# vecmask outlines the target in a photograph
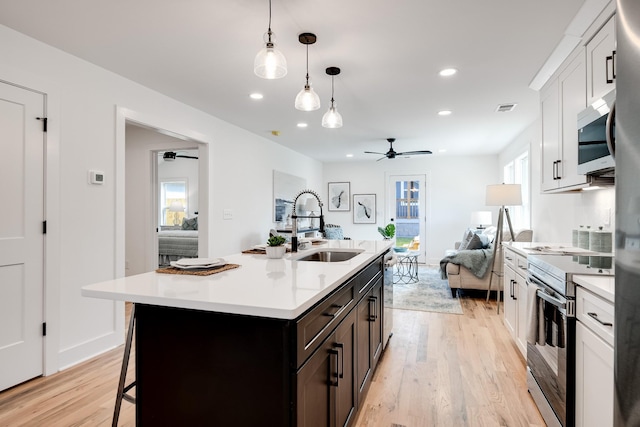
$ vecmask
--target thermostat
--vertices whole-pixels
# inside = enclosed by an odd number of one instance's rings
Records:
[[[91,170],[90,172],[89,170],[90,182],[92,184],[98,184],[100,185],[104,183],[104,173],[100,171]]]

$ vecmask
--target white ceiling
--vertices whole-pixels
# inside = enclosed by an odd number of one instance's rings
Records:
[[[253,75],[253,61],[268,25],[268,0],[19,0],[0,0],[0,23],[119,74],[271,140],[322,161],[343,161],[348,153],[354,154],[353,160],[375,161],[378,157],[362,151],[387,152],[387,137],[397,138],[394,148],[398,151],[431,149],[435,155],[476,155],[497,153],[537,118],[538,93],[528,87],[582,5],[584,0],[393,0],[273,0],[272,28],[288,63],[288,76],[279,80],[263,80]],[[315,89],[322,99],[322,108],[311,113],[294,110],[295,95],[304,86],[306,49],[296,37],[302,32],[316,33],[318,41],[309,47],[309,72]],[[323,129],[320,124],[330,100],[331,78],[324,73],[327,66],[339,66],[343,71],[335,80],[335,100],[345,122],[341,129]],[[445,80],[437,74],[443,67],[456,67],[460,73]],[[513,112],[496,113],[497,106],[504,103],[518,103]],[[249,99],[251,91],[265,94],[261,102]],[[454,111],[446,118],[436,114],[442,108]],[[308,122],[307,129],[296,128],[297,122]],[[281,131],[279,136],[272,136],[271,130]]]

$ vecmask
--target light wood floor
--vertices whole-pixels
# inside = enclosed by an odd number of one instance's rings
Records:
[[[461,299],[464,315],[446,314],[392,309],[394,317],[394,334],[374,376],[372,384],[356,423],[358,427],[373,426],[394,427],[447,426],[545,426],[526,389],[525,364],[502,324],[502,316],[497,316],[495,302],[486,304],[482,298],[465,297]],[[123,351],[121,347],[79,365],[54,375],[33,380],[0,393],[0,426],[110,426]],[[122,405],[119,426],[135,426],[135,406],[125,401]],[[129,369],[129,378],[133,378],[133,352]]]

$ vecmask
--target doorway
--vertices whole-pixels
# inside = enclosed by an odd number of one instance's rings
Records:
[[[396,246],[410,245],[412,241],[419,241],[418,258],[418,263],[425,263],[426,245],[426,175],[417,174],[415,175],[391,175],[388,177],[387,202],[387,207],[388,217],[393,220],[396,226]]]
[[[207,195],[198,190],[202,181],[199,154],[201,145],[196,141],[167,134],[159,130],[135,123],[126,122],[125,130],[125,277],[155,270],[159,264],[158,232],[168,217],[171,227],[181,228],[183,218],[193,218],[196,212],[201,213],[207,202]],[[175,200],[174,206],[163,206],[165,216],[163,221],[160,210],[161,201],[159,178],[171,175],[170,181],[188,183],[185,187],[186,192],[184,200]],[[163,157],[166,151],[177,155],[169,161],[165,161]],[[200,251],[199,246],[200,239],[196,236],[195,243],[196,251]],[[162,174],[160,163],[167,167],[167,172]],[[200,221],[198,229],[202,229]]]

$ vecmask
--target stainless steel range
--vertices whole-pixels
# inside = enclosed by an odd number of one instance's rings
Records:
[[[528,286],[534,286],[528,295],[535,295],[535,315],[527,345],[527,378],[528,388],[548,426],[574,427],[575,422],[575,285],[572,280],[573,275],[591,275],[614,276],[613,256],[559,255],[529,255],[528,260]]]

